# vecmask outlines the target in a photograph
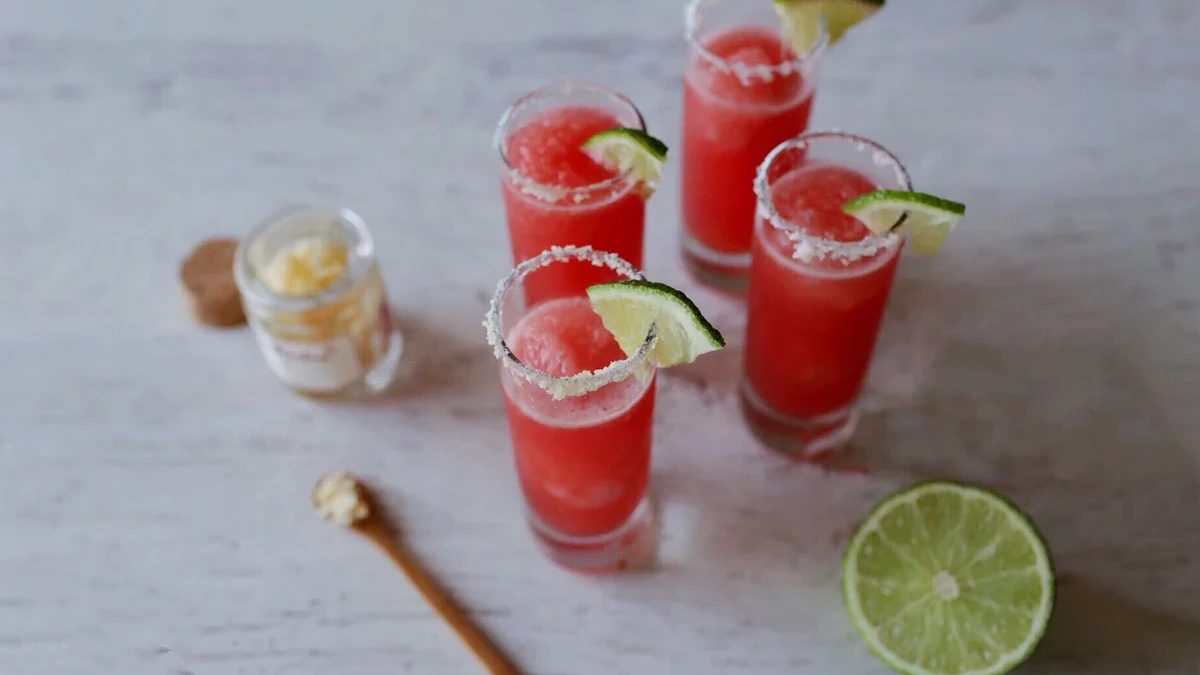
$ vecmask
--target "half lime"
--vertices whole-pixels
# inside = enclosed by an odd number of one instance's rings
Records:
[[[909,675],[997,675],[1007,672],[1027,658],[1044,634],[1054,602],[1054,571],[1048,549],[1032,522],[1014,505],[998,495],[981,488],[949,482],[927,482],[893,495],[880,502],[853,535],[843,560],[843,589],[849,617],[871,650],[894,670]]]
[[[661,368],[692,362],[701,355],[725,347],[725,342],[720,333],[703,315],[693,302],[682,292],[665,284],[640,280],[623,280],[617,282],[593,285],[587,291],[593,310],[600,316],[605,327],[614,337],[627,355],[635,354],[645,340],[651,325],[655,326],[657,336],[653,354],[656,364]]]

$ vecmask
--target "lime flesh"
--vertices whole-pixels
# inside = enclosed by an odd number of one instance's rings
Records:
[[[593,160],[621,175],[630,175],[640,183],[642,195],[647,198],[656,190],[668,152],[667,146],[660,140],[639,129],[619,127],[600,132],[592,136],[585,141],[582,148]]]
[[[586,289],[593,309],[600,316],[606,329],[613,335],[625,353],[630,356],[637,351],[645,340],[652,324],[656,332],[654,358],[658,367],[668,367],[693,361],[702,354],[724,347],[725,343],[719,331],[711,325],[692,301],[680,291],[665,284],[639,280],[625,280],[617,282],[594,285]]]
[[[850,618],[872,652],[896,671],[912,675],[996,675],[1007,672],[1027,658],[1043,635],[1054,605],[1053,564],[1041,536],[1028,518],[1006,499],[980,488],[948,482],[929,482],[892,495],[879,504],[852,537],[843,562],[843,589]]]
[[[931,256],[937,253],[948,238],[951,231],[965,215],[966,205],[925,193],[897,190],[878,190],[855,198],[845,204],[843,211],[863,223],[868,229],[877,234],[904,229],[911,232],[914,250],[923,255]]]

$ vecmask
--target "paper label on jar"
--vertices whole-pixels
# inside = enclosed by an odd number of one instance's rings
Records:
[[[271,335],[256,325],[254,333],[269,366],[278,378],[286,384],[297,389],[322,392],[332,392],[351,384],[364,374],[358,357],[354,343],[349,336],[342,336],[326,342],[298,342],[283,340]]]

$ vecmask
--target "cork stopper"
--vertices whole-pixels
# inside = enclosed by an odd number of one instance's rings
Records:
[[[200,243],[181,263],[180,276],[185,301],[191,314],[202,324],[217,327],[227,327],[239,325],[245,322],[245,315],[234,277],[233,267],[238,241],[230,238],[213,238]]]

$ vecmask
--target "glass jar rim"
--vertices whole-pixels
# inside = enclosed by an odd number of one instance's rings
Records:
[[[296,204],[281,208],[257,223],[239,243],[234,258],[234,278],[240,293],[249,304],[268,305],[281,311],[299,313],[334,302],[351,292],[368,274],[374,262],[375,245],[365,222],[356,212],[344,207],[329,208],[305,204]],[[315,293],[299,295],[287,295],[274,292],[258,279],[258,268],[261,264],[252,260],[253,249],[272,231],[292,221],[308,220],[327,220],[347,235],[348,265],[332,282]]]
[[[483,322],[489,343],[496,358],[512,373],[548,392],[556,399],[579,396],[595,391],[607,385],[625,380],[646,364],[651,357],[657,337],[656,326],[652,323],[645,338],[635,353],[594,371],[586,371],[570,376],[554,376],[521,361],[513,352],[504,338],[502,317],[504,300],[508,293],[517,283],[536,271],[552,264],[581,261],[608,268],[627,279],[644,280],[644,276],[638,269],[615,254],[596,250],[589,246],[555,246],[520,264],[498,284]]]

